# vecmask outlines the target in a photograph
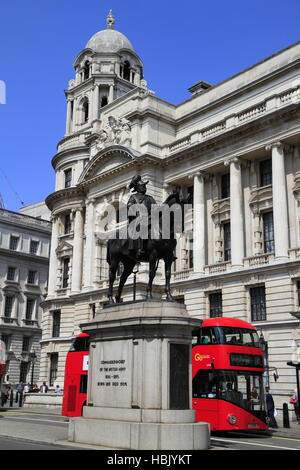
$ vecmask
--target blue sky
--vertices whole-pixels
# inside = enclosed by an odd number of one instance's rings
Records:
[[[265,0],[237,1],[233,0],[202,2],[198,0],[178,1],[100,0],[26,0],[11,0],[2,3],[0,21],[0,46],[1,50],[0,79],[6,84],[6,104],[0,104],[0,190],[6,209],[18,211],[22,201],[26,205],[43,200],[49,194],[54,191],[54,172],[50,162],[56,151],[56,144],[64,136],[66,111],[64,91],[73,75],[72,62],[94,33],[106,28],[106,17],[111,7],[116,19],[115,28],[127,36],[144,63],[144,74],[150,88],[158,97],[176,104],[190,97],[188,88],[196,82],[202,80],[215,84],[266,58],[300,39],[299,19],[300,15],[300,0]]]

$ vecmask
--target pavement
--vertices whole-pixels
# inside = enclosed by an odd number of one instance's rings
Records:
[[[31,408],[7,407],[0,409],[0,437],[22,440],[29,442],[34,442],[44,444],[58,445],[78,449],[113,450],[107,448],[96,446],[71,443],[67,440],[68,432],[68,418],[61,416],[60,410],[40,408]],[[283,423],[277,419],[278,429],[269,429],[267,432],[277,437],[287,437],[300,439],[300,424],[295,421],[290,422],[290,428],[283,427]],[[14,419],[9,419],[1,420],[5,415]],[[16,420],[17,417],[22,418],[22,422]]]

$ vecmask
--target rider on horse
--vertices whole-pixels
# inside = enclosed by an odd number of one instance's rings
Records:
[[[151,206],[156,203],[155,199],[151,196],[146,194],[146,186],[149,181],[143,182],[140,175],[135,175],[132,179],[129,185],[129,189],[133,188],[134,192],[129,199],[127,205],[129,227],[128,234],[128,250],[136,252],[136,256],[137,260],[143,260],[146,256],[144,240],[149,239],[151,228]],[[144,209],[141,205],[146,207]]]

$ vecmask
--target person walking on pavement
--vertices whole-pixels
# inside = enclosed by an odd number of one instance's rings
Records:
[[[18,386],[17,387],[16,395],[15,400],[16,404],[18,402],[21,394],[23,394],[24,387],[23,382],[20,382]]]
[[[265,397],[266,401],[267,415],[270,421],[270,423],[269,427],[274,428],[278,428],[278,426],[274,415],[275,411],[275,406],[272,394],[270,392],[268,387],[264,390],[266,390],[266,395]]]
[[[295,388],[294,393],[290,399],[290,403],[293,404],[296,417],[297,420],[300,425],[300,415],[299,402],[298,398],[297,389],[296,390]]]

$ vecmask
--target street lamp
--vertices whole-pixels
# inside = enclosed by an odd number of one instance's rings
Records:
[[[136,299],[136,276],[139,271],[140,262],[139,264],[139,262],[135,265],[135,269],[133,269],[134,278],[133,281],[133,300],[135,303]]]
[[[37,356],[34,350],[31,354],[32,371],[31,374],[31,386],[33,387],[34,370],[34,366],[37,359]]]
[[[299,398],[300,394],[300,383],[299,378],[300,362],[298,361],[288,361],[287,364],[289,366],[295,367],[296,374],[297,388],[297,395]]]

